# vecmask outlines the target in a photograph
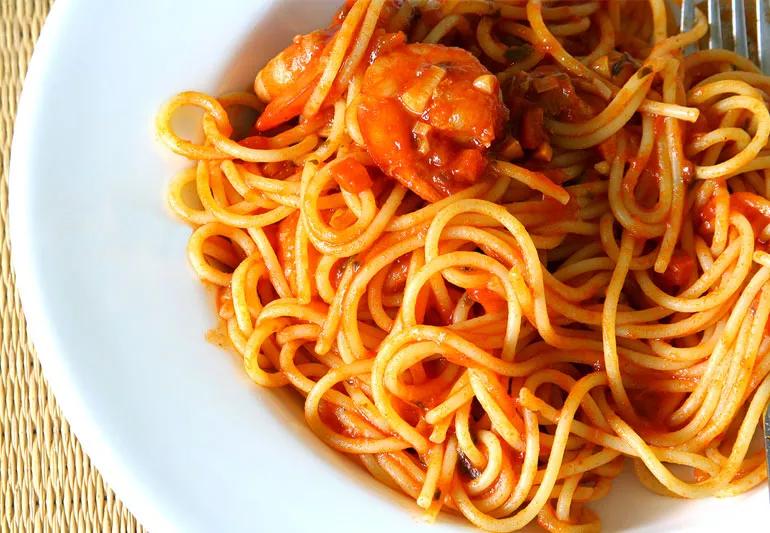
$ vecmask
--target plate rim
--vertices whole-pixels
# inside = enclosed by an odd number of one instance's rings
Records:
[[[47,68],[57,41],[62,35],[68,19],[74,12],[75,0],[58,0],[50,8],[33,49],[18,101],[13,130],[8,171],[8,232],[11,268],[15,278],[15,287],[20,301],[29,344],[33,347],[44,377],[67,424],[105,484],[144,528],[157,531],[176,531],[179,523],[168,516],[170,510],[163,512],[153,503],[152,498],[145,497],[140,483],[121,462],[115,452],[105,441],[102,430],[90,413],[77,389],[69,379],[62,347],[56,342],[51,317],[46,313],[41,292],[35,281],[31,248],[27,236],[31,234],[28,218],[21,213],[21,206],[27,205],[30,182],[29,161],[33,141],[35,117],[37,112],[34,103],[43,91]]]

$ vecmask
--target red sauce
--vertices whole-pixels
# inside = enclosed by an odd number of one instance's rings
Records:
[[[653,120],[653,132],[656,138],[659,137],[665,133],[665,117],[658,115]]]
[[[468,290],[468,296],[474,301],[482,305],[486,313],[497,313],[505,311],[507,308],[507,302],[495,292],[486,288],[473,288]]]
[[[260,166],[258,163],[248,162],[242,162],[242,165],[244,169],[253,174],[261,175],[262,171]]]
[[[748,192],[735,192],[730,195],[730,210],[736,212],[740,213],[746,217],[751,224],[757,239],[762,231],[770,222],[770,201],[756,194]],[[709,237],[713,234],[713,223],[715,215],[715,201],[713,197],[695,213],[695,219],[698,227],[698,231],[704,236]]]
[[[296,165],[289,161],[280,161],[276,162],[264,163],[262,166],[262,172],[265,177],[282,180],[288,178],[297,171]]]
[[[669,292],[673,292],[678,291],[686,287],[692,278],[696,267],[695,259],[689,255],[677,249],[673,255],[670,261],[667,269],[663,273],[655,275],[657,283],[663,288]]]
[[[739,212],[745,216],[751,223],[756,234],[759,234],[770,221],[770,201],[756,194],[747,192],[737,192],[730,195],[730,206],[731,210]]]
[[[383,287],[386,292],[391,293],[402,290],[406,281],[410,259],[410,255],[402,255],[393,262],[387,275]]]
[[[330,271],[330,282],[335,291],[339,286],[347,265],[347,260],[338,260],[334,265]]]
[[[238,144],[247,148],[256,149],[264,149],[269,148],[269,139],[261,136],[249,136],[238,141]]]

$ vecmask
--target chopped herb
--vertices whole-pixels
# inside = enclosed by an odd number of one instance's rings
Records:
[[[639,65],[638,62],[631,56],[626,52],[624,52],[621,57],[621,58],[611,65],[611,75],[616,76],[621,73],[622,69],[625,65],[631,65],[638,69]]]
[[[528,42],[519,46],[508,47],[504,53],[506,59],[512,62],[516,62],[521,61],[526,58],[530,56],[533,51],[533,47]]]
[[[474,480],[480,476],[481,472],[473,465],[469,459],[462,450],[458,450],[458,462],[461,472],[471,479]]]
[[[521,46],[527,42],[512,34],[505,33],[498,38],[504,44],[510,47],[515,46]]]
[[[611,69],[611,74],[614,78],[614,76],[618,76],[621,72],[622,68],[628,63],[625,59],[625,54],[624,57],[612,64]]]

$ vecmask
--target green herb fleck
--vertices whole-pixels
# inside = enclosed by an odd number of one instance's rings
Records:
[[[631,56],[625,51],[618,60],[612,64],[611,69],[611,74],[613,77],[619,75],[626,64],[631,65],[638,69],[639,63]]]
[[[478,478],[482,473],[475,467],[467,456],[462,450],[458,450],[458,464],[460,471],[472,480]]]
[[[526,58],[530,56],[533,51],[532,44],[526,43],[519,46],[508,47],[504,53],[506,59],[512,62],[516,62],[521,61]]]
[[[515,46],[521,46],[527,42],[512,34],[504,33],[498,38],[502,43],[510,47]]]

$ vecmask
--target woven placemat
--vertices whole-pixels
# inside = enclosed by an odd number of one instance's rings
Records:
[[[41,371],[40,365],[27,336],[25,322],[10,265],[10,246],[6,227],[8,202],[7,178],[12,130],[20,90],[33,47],[51,4],[51,0],[0,0],[0,145],[2,149],[2,166],[0,170],[0,312],[1,316],[0,379],[0,527],[1,531],[142,531],[141,527],[105,483],[84,453],[61,413]]]

